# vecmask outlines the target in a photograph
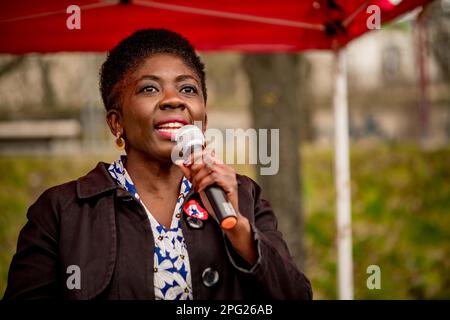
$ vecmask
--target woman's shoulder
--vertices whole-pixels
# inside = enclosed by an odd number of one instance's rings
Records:
[[[261,197],[262,195],[262,189],[258,183],[254,180],[246,175],[236,174],[237,181],[238,185],[238,189],[240,193],[245,193],[249,196],[255,201]]]
[[[48,188],[41,194],[38,197],[31,205],[28,209],[26,215],[28,221],[33,225],[37,225],[40,229],[45,230],[49,234],[56,235],[57,233],[59,223],[61,220],[61,214],[64,210],[60,209],[65,206],[66,202],[70,202],[75,192],[76,180],[73,180],[68,182]]]
[[[76,179],[57,185],[50,187],[43,191],[32,206],[40,206],[44,205],[48,206],[49,205],[53,206],[57,204],[59,205],[62,199],[66,199],[73,198],[76,194],[76,186],[77,180]]]
[[[261,188],[257,182],[251,178],[245,175],[239,174],[237,172],[236,176],[239,188],[240,187],[254,190],[255,189],[259,189]]]
[[[44,206],[48,208],[49,206],[54,209],[62,210],[72,202],[77,201],[77,199],[82,198],[92,192],[93,186],[95,186],[94,189],[100,187],[111,187],[111,179],[108,180],[106,163],[100,161],[94,168],[84,175],[78,178],[50,187],[44,191],[42,193],[31,207],[40,207]]]

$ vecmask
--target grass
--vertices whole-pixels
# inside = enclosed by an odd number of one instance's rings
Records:
[[[450,199],[450,149],[423,152],[413,147],[378,147],[367,149],[356,149],[352,151],[351,158],[352,219],[355,299],[431,299],[450,298]],[[333,160],[331,151],[311,149],[304,152],[304,173],[306,224],[307,264],[307,273],[311,277],[317,298],[330,299],[337,299],[336,287],[335,212],[335,193],[333,189]],[[378,265],[381,269],[381,290],[369,290],[365,284],[369,275],[365,272],[370,265]]]
[[[351,152],[353,243],[355,299],[431,299],[450,298],[450,199],[450,149],[422,151],[414,147],[381,146],[369,148],[356,148]],[[8,170],[0,178],[0,297],[5,290],[8,268],[15,249],[18,234],[26,220],[26,210],[46,188],[78,177],[89,171],[100,160],[92,157],[82,158],[12,157],[2,156],[0,160],[0,166]],[[336,299],[335,196],[333,170],[333,155],[330,150],[306,147],[302,150],[305,220],[305,241],[307,253],[306,272],[312,283],[316,299]],[[378,265],[381,269],[381,290],[369,290],[366,285],[368,276],[366,272],[368,265]],[[241,166],[236,169],[242,173],[252,173],[252,168]],[[104,161],[111,161],[112,157],[105,157]]]

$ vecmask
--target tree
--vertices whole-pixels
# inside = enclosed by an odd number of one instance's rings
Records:
[[[426,12],[426,19],[430,36],[430,43],[431,51],[440,70],[443,79],[450,86],[450,8],[450,4],[445,1],[437,1],[430,4]],[[446,129],[447,137],[450,137],[450,121],[447,121]]]
[[[300,76],[299,70],[308,70],[308,63],[305,57],[293,54],[281,53],[283,54],[253,54],[244,56],[243,65],[248,75],[252,94],[251,111],[254,128],[263,129],[280,129],[279,153],[279,171],[276,175],[268,176],[260,175],[258,181],[262,186],[265,198],[270,201],[279,219],[280,229],[285,236],[292,254],[298,265],[303,269],[305,255],[303,243],[304,223],[302,205],[302,191],[300,175],[301,167],[300,146],[302,125],[305,121],[302,117],[306,101],[299,102],[299,98],[306,96],[302,86],[305,76]],[[275,140],[267,143],[277,143]],[[272,150],[269,146],[266,150]]]
[[[431,50],[441,70],[443,78],[450,83],[450,54],[449,56],[450,48],[450,4],[445,5],[445,1],[436,1],[428,6],[427,17],[427,24],[428,24],[431,37]]]
[[[51,109],[55,107],[56,103],[55,93],[53,85],[51,81],[51,61],[41,56],[38,60],[39,66],[41,73],[41,80],[43,91],[43,104],[45,108]]]
[[[25,58],[24,56],[17,56],[19,57],[15,57],[7,62],[2,64],[0,67],[0,77],[1,77],[16,69],[18,67],[24,62]]]

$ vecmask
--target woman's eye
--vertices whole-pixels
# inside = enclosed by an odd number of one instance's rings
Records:
[[[197,89],[195,87],[191,86],[186,86],[181,89],[181,92],[190,94],[194,94],[197,93]]]
[[[141,89],[140,92],[151,93],[157,92],[158,91],[156,87],[149,85],[150,86],[146,86]]]

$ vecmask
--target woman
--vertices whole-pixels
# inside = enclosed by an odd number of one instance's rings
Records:
[[[126,155],[111,164],[99,163],[96,168],[80,179],[46,190],[28,210],[28,221],[19,236],[17,252],[13,258],[9,273],[5,299],[65,298],[70,299],[254,299],[262,298],[283,299],[312,299],[310,282],[296,267],[277,227],[276,219],[269,203],[262,198],[260,187],[248,177],[237,175],[232,168],[221,163],[205,152],[189,162],[174,164],[171,160],[171,152],[174,145],[173,136],[180,127],[198,121],[207,122],[204,66],[188,41],[178,34],[167,30],[146,29],[136,32],[117,45],[109,54],[101,70],[101,93],[107,113],[107,122],[119,148],[124,148]],[[238,215],[235,228],[225,230],[213,219],[191,214],[186,208],[187,202],[202,211],[204,206],[199,193],[212,183],[222,187]],[[207,155],[213,160],[207,166],[203,160]]]

